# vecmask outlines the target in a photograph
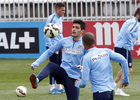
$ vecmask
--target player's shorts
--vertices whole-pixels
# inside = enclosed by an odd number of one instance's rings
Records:
[[[113,91],[107,91],[103,92],[99,93],[100,92],[93,93],[93,100],[113,100],[114,96]]]
[[[132,68],[132,56],[131,52],[125,49],[124,48],[114,47],[114,51],[122,55],[127,59],[128,63],[128,67],[131,68]],[[126,52],[128,51],[128,53]]]

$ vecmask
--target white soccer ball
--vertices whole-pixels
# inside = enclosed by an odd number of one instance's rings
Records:
[[[27,94],[27,88],[24,86],[18,86],[16,89],[16,95],[19,97],[25,97]]]
[[[59,32],[59,28],[56,24],[52,23],[48,23],[50,24],[45,25],[44,30],[44,34],[49,38],[53,38],[57,36],[58,36]]]

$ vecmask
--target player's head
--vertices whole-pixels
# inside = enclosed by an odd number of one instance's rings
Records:
[[[136,10],[134,15],[138,20],[140,23],[140,8],[136,8],[138,9]]]
[[[84,31],[86,26],[85,27],[85,22],[81,21],[83,20],[78,19],[73,21],[72,31],[72,35],[74,38],[78,38],[81,37]]]
[[[79,24],[81,28],[81,30],[85,30],[86,27],[85,22],[79,19],[76,20],[75,21],[74,19],[73,24]]]
[[[55,8],[56,14],[61,17],[62,16],[64,15],[65,11],[65,4],[61,2],[57,2],[59,3],[56,3]]]
[[[93,33],[89,32],[86,32],[83,36],[82,38],[85,49],[89,49],[87,48],[94,46],[95,41],[95,37]]]

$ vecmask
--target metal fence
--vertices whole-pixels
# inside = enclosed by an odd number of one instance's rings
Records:
[[[54,12],[54,5],[58,2],[64,2],[66,5],[66,12],[63,18],[66,21],[70,21],[75,19],[92,20],[125,20],[129,18],[132,18],[137,7],[140,7],[140,0],[0,0],[0,22],[10,22],[29,21],[42,21],[46,20],[48,16]]]

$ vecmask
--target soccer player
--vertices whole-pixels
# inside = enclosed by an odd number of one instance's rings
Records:
[[[115,52],[119,53],[125,57],[127,59],[128,63],[129,70],[129,74],[131,74],[132,70],[132,56],[131,52],[133,51],[133,47],[134,45],[138,45],[138,42],[136,41],[138,29],[140,20],[140,8],[136,8],[138,9],[136,10],[133,18],[125,21],[122,26],[120,32],[118,36],[117,43],[116,41],[115,46],[114,48]],[[123,75],[122,68],[118,73],[118,74],[115,79],[114,82],[115,86],[115,88],[117,84],[120,79],[120,83],[119,86],[115,92],[115,95],[126,96],[130,96],[130,95],[123,92],[122,89],[122,81]]]
[[[81,20],[75,20],[73,21],[72,32],[72,36],[64,38],[60,40],[53,46],[52,46],[41,55],[36,61],[31,64],[31,69],[33,69],[33,70],[43,62],[55,52],[60,50],[63,48],[62,58],[62,62],[60,66],[59,65],[52,62],[49,62],[47,66],[36,76],[35,74],[31,74],[30,79],[31,85],[32,83],[32,88],[37,88],[38,84],[38,82],[42,81],[45,78],[50,74],[60,83],[63,84],[66,92],[67,98],[67,100],[78,100],[79,94],[79,88],[75,87],[74,82],[77,80],[75,79],[79,79],[81,73],[79,69],[74,66],[75,65],[79,65],[82,57],[85,53],[85,49],[82,42],[82,35],[85,29],[85,23]]]
[[[55,8],[55,13],[51,14],[48,18],[47,17],[46,24],[53,23],[54,23],[58,25],[60,29],[59,28],[59,33],[57,37],[53,38],[48,38],[45,34],[44,36],[46,43],[46,49],[47,49],[56,44],[57,44],[57,42],[63,38],[63,34],[62,33],[63,29],[62,20],[62,16],[64,15],[65,11],[65,4],[63,3],[56,3]],[[50,79],[50,87],[49,94],[61,94],[61,92],[65,92],[65,91],[62,86],[63,85],[59,84],[56,80],[57,84],[56,85],[57,85],[57,89],[55,89],[55,79],[50,75],[49,77]],[[58,50],[60,51],[56,51],[50,58],[49,56],[50,61],[55,63],[59,65],[61,64],[61,59],[62,57],[61,50]]]
[[[113,60],[117,62],[121,63],[124,74],[123,85],[125,88],[129,83],[128,74],[129,76],[127,61],[123,56],[117,53],[116,53],[109,49],[105,49],[97,48],[94,46],[95,40],[94,36],[92,33],[88,32],[84,34],[82,38],[84,47],[87,51],[83,58],[82,58],[81,62],[81,66],[77,65],[75,66],[80,69],[82,69],[83,68],[81,76],[81,79],[77,79],[75,83],[75,86],[79,88],[83,88],[87,85],[89,78],[90,80],[91,86],[93,94],[93,100],[113,100],[114,94],[113,96],[114,84],[112,68],[111,60]]]

